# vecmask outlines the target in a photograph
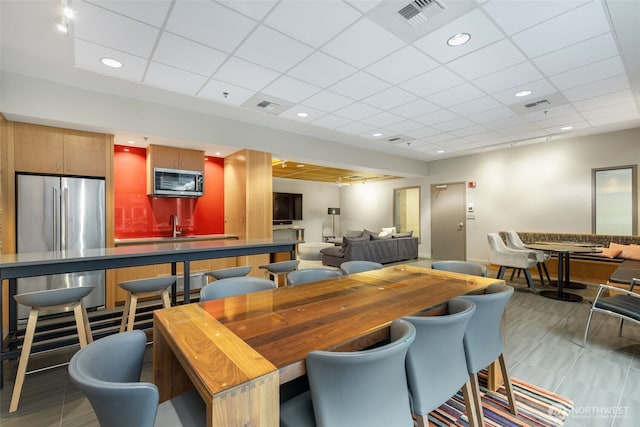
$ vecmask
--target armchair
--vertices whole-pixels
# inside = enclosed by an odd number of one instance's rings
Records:
[[[551,281],[545,262],[550,259],[550,255],[540,250],[535,250],[536,255],[537,259],[537,268],[541,282],[544,286],[543,269],[549,283],[551,283]],[[513,249],[524,250],[528,250],[524,245],[517,232],[513,231],[506,231],[505,233],[508,247]]]
[[[498,233],[488,233],[487,237],[489,245],[489,259],[491,263],[500,267],[496,278],[503,279],[505,272],[507,268],[520,269],[524,271],[528,287],[534,293],[536,293],[535,285],[528,268],[536,267],[538,261],[535,251],[531,250],[523,250],[508,248],[502,240]]]

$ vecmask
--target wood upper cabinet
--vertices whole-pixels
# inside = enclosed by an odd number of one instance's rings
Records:
[[[204,172],[204,151],[184,149],[157,145],[149,145],[147,151],[148,161],[151,169],[157,167],[163,168],[178,169]]]
[[[105,177],[107,173],[109,147],[108,140],[108,135],[86,132],[15,122],[14,127],[14,159],[15,170],[19,172],[48,173],[62,175],[72,175]]]

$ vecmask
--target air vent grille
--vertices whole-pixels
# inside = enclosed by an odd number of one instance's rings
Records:
[[[426,22],[428,18],[421,12],[428,7],[432,8],[430,15],[432,15],[440,10],[444,9],[444,7],[440,0],[415,0],[408,4],[398,11],[397,12],[408,24],[415,28]]]
[[[540,100],[526,104],[525,105],[526,108],[531,108],[539,106],[545,104],[550,105],[550,102],[546,99],[542,99],[544,100]]]

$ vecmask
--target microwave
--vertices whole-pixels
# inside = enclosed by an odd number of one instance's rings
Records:
[[[163,168],[153,168],[152,187],[153,196],[174,197],[199,197],[204,195],[204,185],[203,172],[197,171],[180,170]]]

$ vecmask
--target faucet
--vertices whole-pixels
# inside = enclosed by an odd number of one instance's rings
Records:
[[[178,225],[178,216],[176,215],[172,215],[170,219],[170,221],[173,227],[172,232],[172,237],[175,238],[179,235],[183,233],[177,229]]]

